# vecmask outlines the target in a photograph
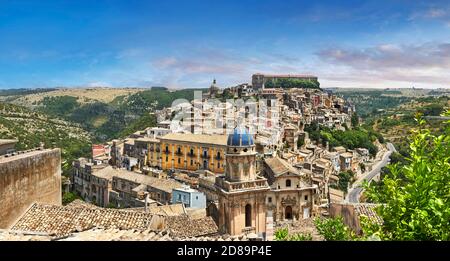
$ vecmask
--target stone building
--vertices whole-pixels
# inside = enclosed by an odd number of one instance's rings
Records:
[[[171,204],[178,203],[182,203],[187,208],[207,209],[206,208],[206,195],[203,193],[191,188],[190,187],[185,185],[184,187],[178,188],[173,189],[172,194],[172,199]]]
[[[289,149],[295,151],[297,150],[297,142],[300,134],[297,127],[292,124],[288,124],[284,129],[284,141]]]
[[[218,192],[219,202],[218,206],[219,210],[219,228],[222,232],[234,235],[254,233],[261,237],[266,237],[266,217],[265,194],[270,190],[266,179],[258,175],[256,169],[256,154],[254,142],[252,135],[248,133],[248,130],[241,128],[236,128],[233,133],[229,135],[227,140],[226,169],[224,176],[216,177],[215,185]]]
[[[103,169],[109,165],[101,164],[98,165],[91,162],[85,158],[80,158],[72,162],[73,169],[72,167],[71,185],[72,183],[72,191],[74,191],[83,198],[88,201],[92,201],[92,197],[94,196],[92,192],[93,186],[92,187],[93,177],[94,173]],[[95,195],[97,200],[99,197],[98,190],[96,190]],[[99,180],[95,180],[97,182],[93,182],[99,184]]]
[[[35,202],[61,205],[61,154],[60,149],[43,149],[39,148],[34,150],[15,152],[14,155],[6,155],[0,156],[0,229],[9,228],[17,218],[21,215]]]
[[[174,180],[166,179],[160,179],[132,172],[120,169],[118,169],[112,179],[112,189],[109,196],[112,204],[122,207],[140,207],[145,206],[145,198],[147,194],[149,198],[161,204],[169,204],[172,198],[172,191],[177,188],[181,188],[182,184]]]
[[[216,98],[216,97],[221,91],[219,87],[218,88],[216,79],[214,79],[207,92],[202,95],[204,99],[205,98]]]
[[[206,134],[194,134],[170,133],[160,138],[161,158],[161,166],[163,170],[176,170],[174,169],[191,171],[204,170],[209,170],[216,173],[224,173],[226,141],[226,135]]]
[[[1,155],[14,152],[15,150],[15,145],[17,142],[17,140],[13,139],[0,139],[0,155]]]
[[[277,157],[264,159],[264,175],[268,180],[271,190],[267,193],[266,200],[268,211],[273,213],[272,214],[274,221],[289,220],[295,219],[296,220],[310,218],[314,205],[314,198],[316,195],[316,186],[307,183],[307,178],[301,172],[284,160]]]

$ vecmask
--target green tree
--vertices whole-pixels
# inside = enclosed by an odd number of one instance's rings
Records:
[[[338,217],[334,218],[316,218],[314,221],[316,227],[320,235],[322,235],[326,241],[345,241],[354,240],[356,237],[353,231],[349,227],[344,224],[342,217]]]
[[[310,234],[299,233],[289,234],[289,232],[288,228],[280,228],[282,229],[278,229],[275,233],[275,241],[311,241],[312,239],[312,235]]]
[[[77,194],[70,192],[65,192],[63,195],[62,200],[62,204],[65,205],[66,205],[77,199],[81,199],[82,198],[77,195]]]
[[[340,172],[338,176],[339,178],[338,185],[338,189],[347,193],[349,185],[354,182],[355,177],[355,173],[353,171],[349,170],[342,172]]]
[[[351,119],[351,124],[353,128],[357,127],[359,124],[359,118],[356,112],[352,114]]]
[[[366,194],[373,202],[383,203],[377,210],[378,214],[385,220],[381,226],[366,221],[366,234],[374,234],[385,240],[450,240],[450,143],[450,121],[446,121],[444,134],[438,136],[431,133],[429,129],[423,127],[425,122],[422,118],[417,117],[419,128],[413,132],[410,142],[410,157],[406,159],[406,164],[402,165],[397,163],[389,166],[390,175],[383,177],[381,186],[364,183]],[[450,110],[445,114],[450,117]]]
[[[304,137],[300,136],[299,135],[297,142],[297,147],[299,148],[305,144],[305,142]]]

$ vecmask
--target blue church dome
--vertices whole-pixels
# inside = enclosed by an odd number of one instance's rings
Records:
[[[250,146],[254,145],[253,137],[252,136],[246,128],[240,128],[238,127],[234,129],[233,133],[228,136],[227,145],[230,146],[241,146],[239,147],[246,146]]]

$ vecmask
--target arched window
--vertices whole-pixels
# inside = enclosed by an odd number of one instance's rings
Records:
[[[252,225],[251,209],[251,205],[249,204],[248,203],[245,207],[245,226],[247,227],[251,227]]]
[[[291,187],[291,181],[292,180],[288,179],[286,181],[286,187]]]

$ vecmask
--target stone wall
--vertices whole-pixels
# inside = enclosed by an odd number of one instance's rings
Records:
[[[61,196],[61,154],[60,149],[49,149],[47,150],[37,150],[19,154],[12,157],[0,157],[0,229],[9,228],[34,202],[61,205],[62,201]]]
[[[361,229],[359,219],[357,213],[356,215],[355,207],[353,204],[349,204],[331,203],[330,206],[329,212],[331,217],[336,218],[334,217],[339,217],[339,216],[343,218],[343,222],[357,233],[361,233]]]

